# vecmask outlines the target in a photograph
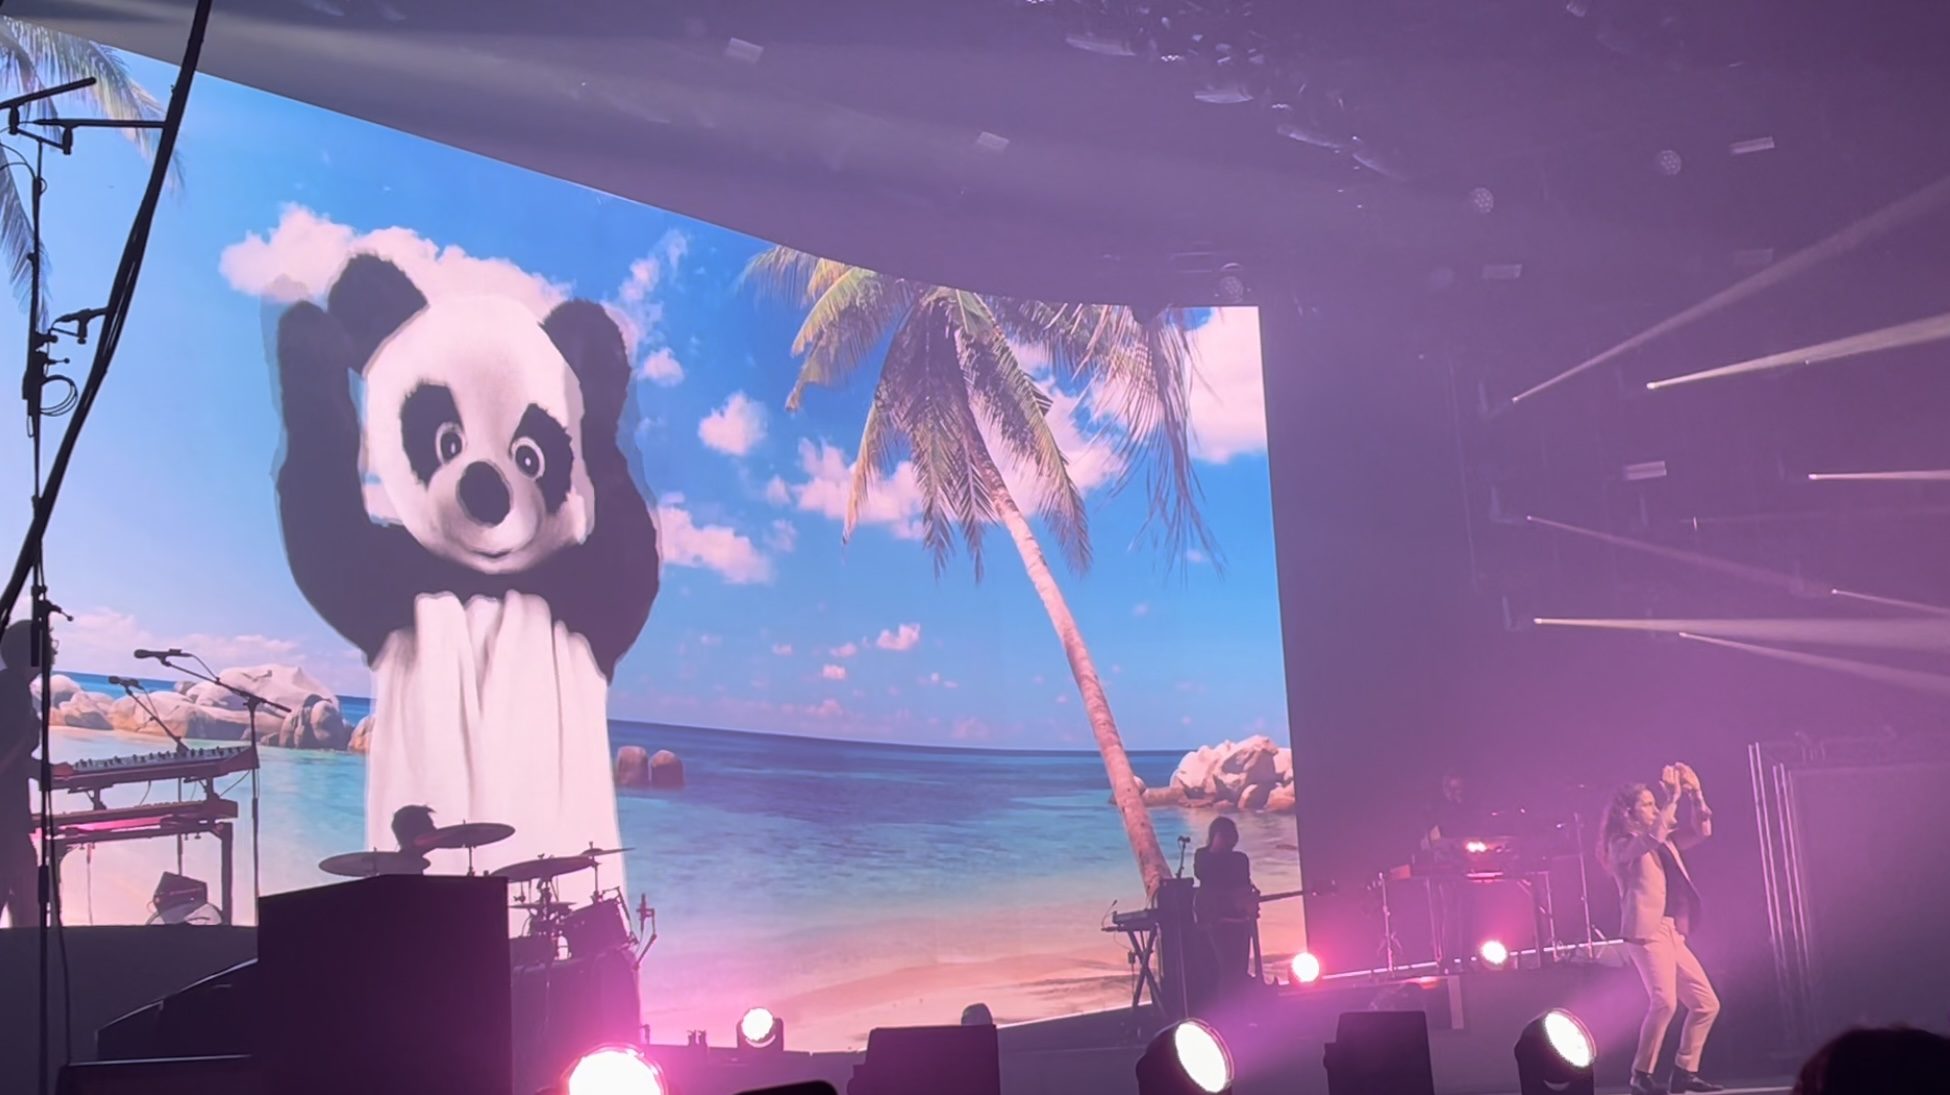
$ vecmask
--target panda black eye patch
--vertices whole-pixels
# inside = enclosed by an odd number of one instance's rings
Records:
[[[571,441],[566,428],[539,406],[530,405],[522,417],[510,448],[518,470],[536,481],[548,512],[555,512],[567,498],[574,458]],[[539,454],[539,467],[535,467],[537,450]],[[524,441],[532,443],[534,450],[530,450]]]
[[[456,450],[460,437],[460,417],[451,390],[445,386],[424,384],[415,388],[402,403],[399,414],[403,447],[412,471],[422,484],[426,484],[443,463],[457,455],[457,451],[442,453],[442,443]]]

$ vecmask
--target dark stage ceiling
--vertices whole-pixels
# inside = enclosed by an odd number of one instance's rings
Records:
[[[1941,6],[1774,0],[1366,0],[1179,3],[1175,0],[736,0],[678,3],[625,0],[219,0],[204,63],[205,72],[767,238],[885,270],[985,289],[1056,298],[1141,299],[1198,293],[1221,263],[1296,271],[1305,285],[1371,279],[1416,284],[1441,269],[1472,280],[1484,264],[1515,264],[1558,285],[1621,286],[1744,250],[1795,248],[1950,170],[1941,121],[1950,97]],[[1263,90],[1251,101],[1213,105],[1193,96],[1208,69],[1142,56],[1109,56],[1065,44],[1081,10],[1158,12],[1166,5],[1215,12],[1265,45],[1294,96]],[[161,59],[179,56],[191,0],[14,0],[6,12]],[[1774,147],[1737,156],[1733,145],[1765,139]]]

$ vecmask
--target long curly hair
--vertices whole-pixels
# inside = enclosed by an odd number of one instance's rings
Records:
[[[1633,834],[1631,816],[1641,794],[1650,792],[1649,786],[1643,783],[1632,783],[1619,788],[1611,797],[1604,811],[1595,849],[1598,860],[1608,876],[1614,874],[1610,848],[1615,841],[1627,838]]]

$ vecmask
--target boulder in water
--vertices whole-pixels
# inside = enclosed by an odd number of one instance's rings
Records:
[[[675,754],[668,750],[660,750],[649,759],[649,786],[658,789],[680,789],[685,786],[685,777],[683,763]]]
[[[112,728],[109,716],[113,701],[105,695],[82,691],[78,691],[69,698],[56,704],[52,709],[51,720],[54,724],[78,729],[107,730]]]
[[[650,786],[650,757],[648,751],[641,746],[627,745],[617,751],[614,763],[614,782],[616,786],[642,788]]]

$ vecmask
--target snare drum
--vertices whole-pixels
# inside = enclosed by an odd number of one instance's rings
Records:
[[[570,912],[562,921],[562,931],[572,957],[583,957],[597,954],[620,947],[634,946],[634,939],[629,927],[625,905],[619,897],[605,897]]]
[[[552,935],[522,935],[509,940],[511,966],[521,968],[551,964],[559,959],[558,939]]]

